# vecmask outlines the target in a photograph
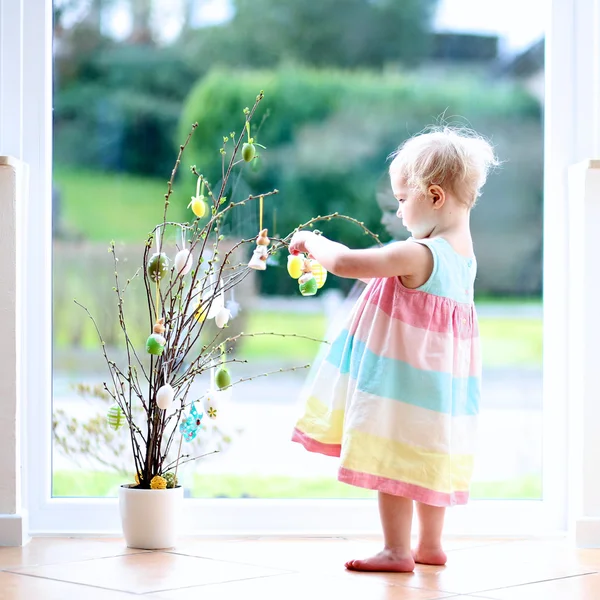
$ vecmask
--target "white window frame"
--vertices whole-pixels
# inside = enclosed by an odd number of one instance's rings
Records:
[[[484,535],[519,535],[561,532],[567,529],[567,334],[567,226],[568,212],[566,182],[567,167],[598,149],[589,132],[591,122],[598,130],[598,79],[589,75],[598,66],[591,57],[598,48],[599,27],[594,26],[599,0],[556,0],[548,4],[546,46],[545,173],[544,334],[544,398],[543,501],[473,501],[467,506],[448,511],[447,534]],[[31,534],[114,534],[120,531],[117,499],[68,499],[51,497],[51,464],[52,324],[51,181],[52,166],[51,127],[52,88],[51,79],[52,11],[50,0],[0,0],[0,9],[18,3],[23,10],[8,12],[21,36],[22,86],[22,117],[9,125],[22,142],[22,157],[31,167],[30,195],[26,207],[26,252],[20,268],[24,276],[27,323],[23,345],[25,415],[24,450],[27,499]],[[379,533],[380,528],[375,501],[342,500],[211,500],[189,499],[184,502],[189,534],[304,534],[329,535]],[[6,48],[7,39],[0,39],[0,58],[17,46]],[[6,112],[0,105],[0,123],[8,123]],[[0,80],[0,90],[11,83]]]

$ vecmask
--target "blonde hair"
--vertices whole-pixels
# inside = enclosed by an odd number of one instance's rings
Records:
[[[460,129],[447,126],[431,128],[405,141],[391,157],[390,175],[400,176],[409,187],[425,194],[431,185],[438,185],[454,194],[470,208],[475,204],[491,168],[499,164],[491,144],[482,137],[469,129]]]

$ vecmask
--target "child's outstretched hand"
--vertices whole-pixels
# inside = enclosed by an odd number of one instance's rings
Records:
[[[290,254],[297,255],[302,253],[309,254],[309,251],[306,247],[307,240],[308,240],[316,234],[312,231],[297,231],[293,236],[290,242],[289,249]]]

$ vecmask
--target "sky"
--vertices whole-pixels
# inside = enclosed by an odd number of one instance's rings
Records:
[[[551,0],[439,0],[438,10],[434,18],[434,30],[442,32],[484,33],[498,34],[501,39],[500,48],[501,54],[512,54],[526,48],[543,36],[547,7]],[[182,11],[185,0],[155,0],[155,13],[161,24],[160,28],[166,41],[176,36],[181,26]],[[230,0],[197,0],[197,8],[193,18],[193,25],[200,26],[220,23],[231,17],[232,11]],[[110,30],[117,37],[126,37],[131,25],[125,2],[121,3],[117,2],[109,21]]]

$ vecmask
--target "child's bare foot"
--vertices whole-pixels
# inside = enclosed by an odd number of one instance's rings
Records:
[[[447,556],[441,547],[426,547],[418,546],[413,552],[413,557],[416,563],[428,565],[443,566],[447,563]]]
[[[414,571],[415,562],[411,554],[390,549],[385,549],[371,558],[359,560],[351,560],[345,563],[345,567],[349,570],[358,571],[371,571],[394,572],[406,573]]]

